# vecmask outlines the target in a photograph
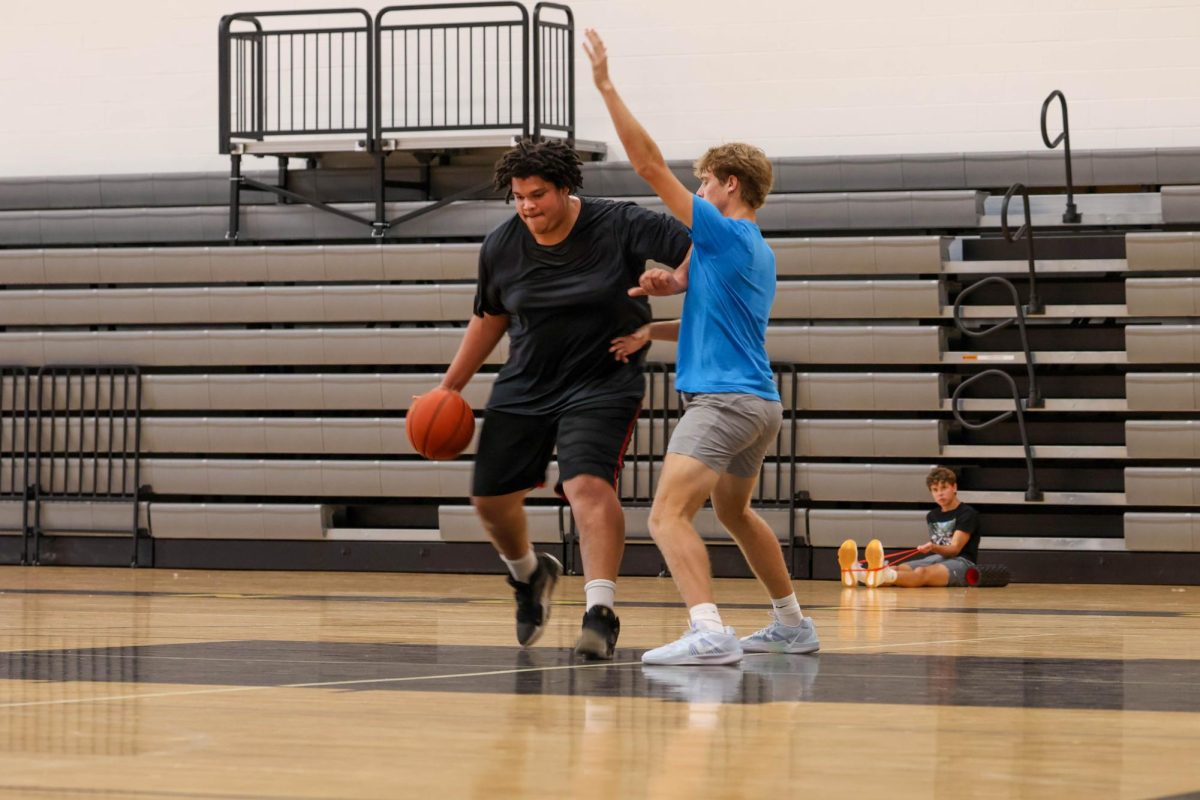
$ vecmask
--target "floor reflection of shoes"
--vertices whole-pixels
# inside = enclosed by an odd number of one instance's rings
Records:
[[[744,676],[744,695],[758,702],[795,701],[811,698],[819,672],[820,659],[818,655],[774,654],[753,654],[746,657],[742,663]]]
[[[658,696],[668,699],[676,699],[691,703],[731,703],[741,701],[743,674],[741,666],[689,666],[643,665],[642,670],[650,696]]]

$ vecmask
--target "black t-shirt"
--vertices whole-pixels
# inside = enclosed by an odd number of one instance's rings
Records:
[[[951,511],[932,510],[927,515],[927,522],[930,540],[939,545],[948,545],[952,543],[954,533],[958,530],[968,533],[970,537],[960,552],[959,555],[974,563],[978,562],[979,534],[979,517],[977,511],[967,504],[961,504]]]
[[[579,217],[567,238],[553,246],[540,246],[517,215],[487,235],[480,252],[479,278],[474,308],[475,315],[509,315],[510,354],[494,386],[487,408],[521,414],[555,414],[571,408],[640,399],[644,391],[642,368],[647,347],[624,365],[609,352],[611,338],[630,333],[652,319],[648,299],[628,297],[627,290],[637,284],[649,258],[674,267],[682,262],[691,244],[687,228],[675,218],[628,203],[582,197]]]

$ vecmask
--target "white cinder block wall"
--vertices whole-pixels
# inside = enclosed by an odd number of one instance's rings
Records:
[[[595,26],[608,38],[616,83],[669,158],[691,158],[715,140],[747,139],[780,156],[1040,149],[1037,123],[1042,98],[1055,87],[1067,93],[1076,148],[1200,146],[1200,0],[573,0],[577,27]],[[61,0],[57,3],[5,0],[0,6],[0,176],[224,170],[227,162],[216,154],[216,36],[219,17],[232,11],[330,7],[326,0]],[[581,138],[606,140],[622,156],[583,61],[579,70],[578,127]]]

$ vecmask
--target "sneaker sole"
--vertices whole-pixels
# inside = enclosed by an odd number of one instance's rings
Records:
[[[758,648],[754,646],[747,647],[744,642],[742,648],[744,653],[751,654],[790,654],[794,655],[801,654],[810,654],[819,651],[821,645],[819,643],[806,644],[798,647],[794,646],[785,646],[777,649],[768,647]]]
[[[857,545],[853,540],[847,539],[840,546],[838,552],[838,561],[841,572],[841,581],[844,586],[852,588],[858,583],[853,570],[857,565]]]
[[[882,569],[884,565],[884,549],[879,539],[873,539],[868,544],[865,551],[865,556],[867,565],[866,586],[872,588],[882,586]]]
[[[658,666],[714,666],[734,664],[742,660],[745,651],[739,651],[708,657],[692,657],[676,660],[647,660],[644,655],[641,663]]]
[[[562,573],[562,564],[553,555],[543,554],[556,568],[553,577],[548,583],[539,600],[543,607],[544,611],[542,619],[542,625],[535,629],[534,633],[523,642],[519,642],[520,646],[524,648],[532,646],[541,638],[550,620],[552,605],[550,601],[557,582]]]
[[[574,649],[575,654],[590,660],[613,660],[615,650],[609,649],[607,639],[595,631],[583,629]]]

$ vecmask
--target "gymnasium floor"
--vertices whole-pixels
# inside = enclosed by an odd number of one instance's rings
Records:
[[[521,651],[514,645],[508,589],[497,576],[205,572],[11,567],[0,571],[0,798],[116,798],[182,800],[421,798],[1065,797],[1168,798],[1200,789],[1200,589],[1151,586],[1013,585],[1003,589],[851,590],[832,582],[798,582],[801,601],[817,622],[824,649],[816,656],[750,656],[737,668],[642,668],[640,652],[677,635],[685,619],[667,579],[626,579],[620,584],[621,648],[612,664],[575,663],[570,652],[581,612],[582,578],[563,579],[549,630],[533,650]],[[767,620],[754,582],[727,580],[717,583],[727,622],[746,634]]]

